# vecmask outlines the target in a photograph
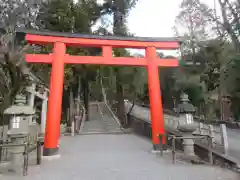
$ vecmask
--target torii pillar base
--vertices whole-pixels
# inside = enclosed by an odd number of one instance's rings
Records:
[[[46,156],[42,156],[42,160],[45,161],[50,161],[58,159],[61,157],[60,154],[55,154],[57,155]]]
[[[57,148],[44,148],[43,151],[43,156],[47,156],[45,157],[50,156],[59,156],[60,155],[58,146]]]

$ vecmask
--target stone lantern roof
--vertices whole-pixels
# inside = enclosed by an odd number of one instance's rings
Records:
[[[184,94],[181,95],[181,102],[177,107],[177,113],[183,114],[184,113],[188,114],[191,113],[191,114],[195,113],[196,109],[190,102],[189,104],[190,99],[189,101],[188,95],[184,93]]]
[[[14,115],[29,116],[35,114],[35,109],[32,107],[28,105],[26,105],[26,97],[19,95],[17,95],[15,100],[15,104],[4,110],[4,114],[7,115]]]

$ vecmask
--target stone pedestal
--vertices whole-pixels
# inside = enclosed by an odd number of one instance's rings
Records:
[[[187,157],[195,157],[196,156],[194,150],[194,141],[191,139],[184,139],[183,142],[184,152],[184,156]]]
[[[27,101],[29,106],[33,108],[34,108],[34,105],[35,95],[31,93],[29,93],[28,96],[28,100]],[[35,91],[36,86],[37,85],[33,83],[30,87],[27,87],[32,90],[30,91]],[[28,120],[29,118],[29,124],[33,123],[34,121],[33,116],[29,116]]]
[[[47,117],[47,113],[48,101],[47,100],[43,100],[42,104],[41,119],[41,133],[44,134],[45,134],[46,122]],[[47,97],[47,92],[46,93],[45,91],[44,96]]]
[[[22,173],[23,165],[23,154],[25,147],[23,146],[17,146],[9,149],[9,151],[11,154],[11,161],[9,169],[9,171],[17,173]],[[23,133],[19,134],[9,134],[9,136],[11,140],[12,143],[10,144],[23,144],[25,140],[28,135],[27,133]]]
[[[189,124],[181,125],[178,127],[179,131],[181,131],[183,134],[183,141],[184,155],[184,159],[189,160],[198,160],[198,158],[195,154],[194,149],[194,141],[195,140],[191,139],[192,133],[196,130],[197,126],[197,125],[193,123],[194,124]],[[184,138],[185,136],[186,138],[186,139]]]

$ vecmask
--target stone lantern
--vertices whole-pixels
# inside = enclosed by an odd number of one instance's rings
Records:
[[[11,134],[28,133],[28,126],[29,122],[28,119],[35,114],[35,110],[32,106],[26,105],[27,101],[26,97],[25,96],[17,95],[15,100],[15,104],[6,109],[5,108],[4,115],[5,115],[11,116],[10,117],[9,131],[8,134]]]
[[[179,125],[183,127],[182,128],[190,128],[189,131],[190,130],[195,127],[195,125],[193,119],[193,114],[194,114],[196,110],[194,106],[190,103],[188,102],[190,101],[187,94],[182,94],[181,97],[181,103],[179,104],[178,105],[176,109],[178,114],[179,114]],[[187,129],[185,130],[187,131],[189,130]],[[185,129],[181,129],[183,130]],[[183,125],[185,126],[182,126]]]
[[[9,126],[10,126],[8,133],[9,138],[11,139],[11,143],[14,144],[23,144],[24,142],[28,136],[28,128],[29,120],[28,118],[35,114],[35,111],[32,106],[30,106],[26,105],[26,97],[24,96],[18,95],[15,101],[15,105],[13,105],[8,108],[4,111],[4,115],[6,115],[10,116],[10,122]],[[25,150],[23,146],[17,146],[9,149],[9,150],[11,154],[11,166],[9,170],[16,172],[20,169],[21,169],[22,161],[23,161],[21,153]]]
[[[182,94],[181,98],[181,102],[178,106],[177,108],[177,112],[179,115],[179,122],[178,129],[183,135],[184,156],[188,159],[196,158],[196,156],[194,152],[194,140],[190,137],[193,137],[193,133],[198,127],[198,125],[194,122],[193,115],[194,114],[196,110],[194,106],[190,103],[189,104],[189,99],[187,94]]]

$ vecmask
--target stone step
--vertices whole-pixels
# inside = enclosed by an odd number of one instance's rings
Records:
[[[112,116],[108,113],[102,110],[104,114],[101,114],[96,104],[89,107],[90,110],[89,115],[89,121],[87,121],[84,123],[83,132],[86,133],[100,133],[104,132],[109,133],[114,133],[116,132],[121,133],[122,131],[118,124]],[[103,109],[102,104],[100,104],[101,109]]]

